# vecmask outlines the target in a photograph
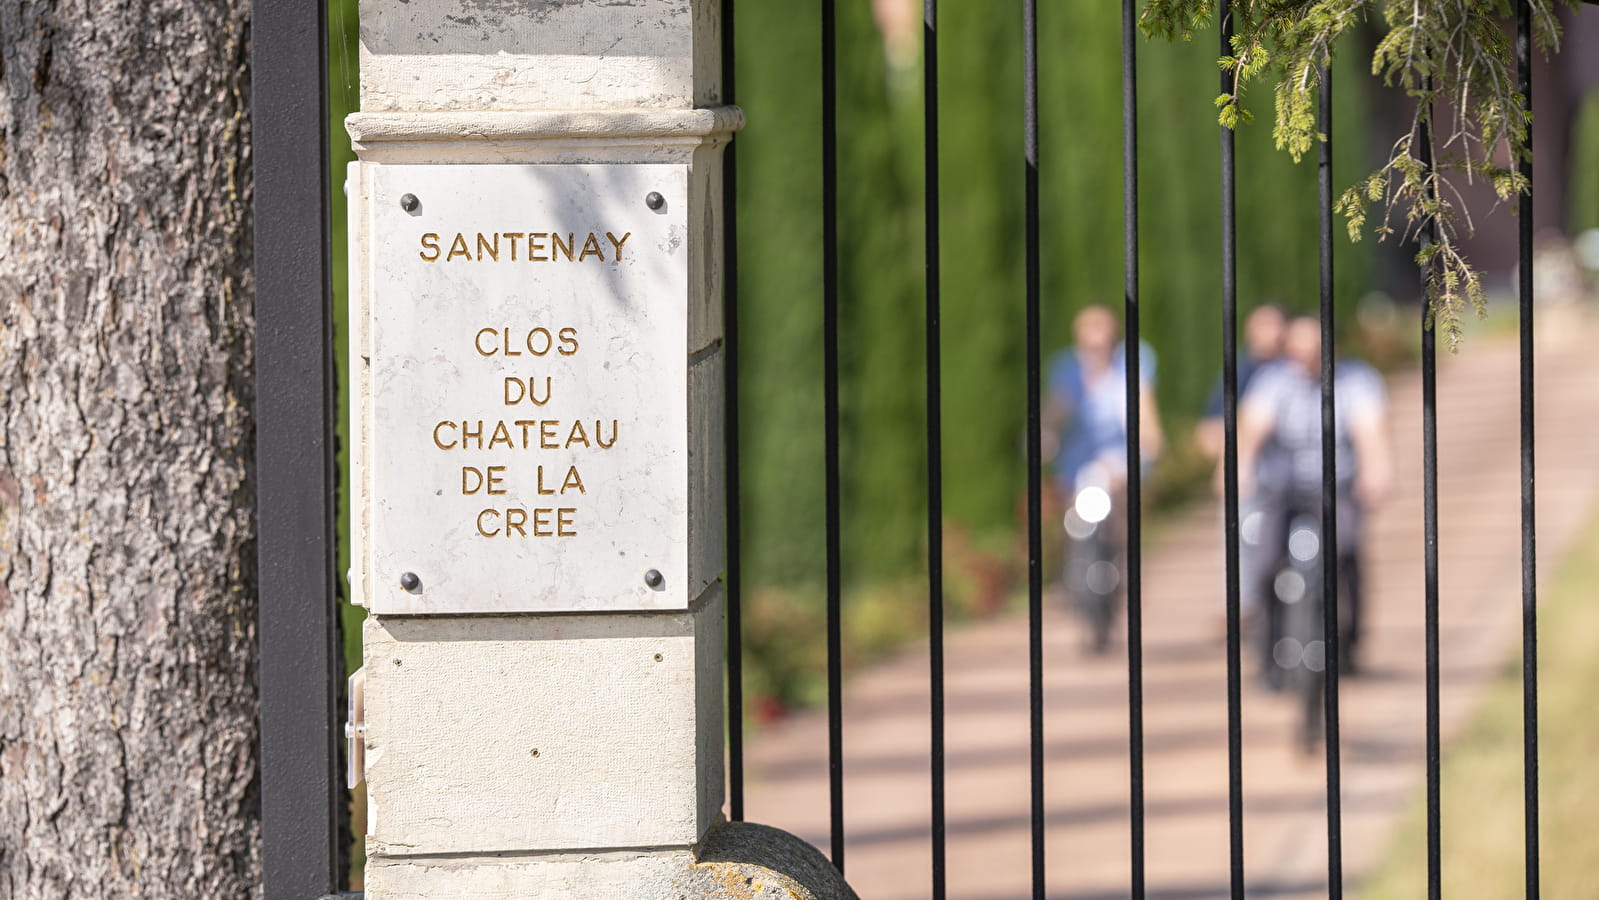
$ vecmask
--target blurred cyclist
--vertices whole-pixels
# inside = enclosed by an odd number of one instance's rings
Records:
[[[1074,345],[1051,359],[1047,374],[1047,397],[1044,412],[1046,434],[1059,441],[1053,456],[1054,479],[1065,509],[1066,557],[1062,575],[1064,590],[1090,626],[1091,648],[1100,652],[1107,650],[1111,623],[1122,592],[1127,468],[1127,360],[1116,317],[1104,306],[1085,307],[1073,321]],[[1146,464],[1157,456],[1164,442],[1153,393],[1155,358],[1148,346],[1141,344],[1138,397],[1142,460]]]
[[[1257,307],[1249,313],[1244,322],[1242,351],[1238,360],[1238,396],[1243,398],[1254,376],[1282,357],[1287,318],[1278,305],[1267,303]],[[1196,443],[1209,459],[1215,460],[1222,455],[1224,438],[1224,387],[1222,378],[1218,376],[1210,394],[1203,414],[1195,430]]]
[[[1268,589],[1279,555],[1275,546],[1266,546],[1261,528],[1261,500],[1254,492],[1240,491],[1239,515],[1241,526],[1239,566],[1240,570],[1240,614],[1247,623],[1257,619],[1263,606],[1263,591]],[[1237,397],[1243,398],[1258,375],[1279,364],[1282,357],[1287,318],[1280,307],[1267,303],[1257,307],[1245,318],[1237,372]],[[1196,443],[1204,454],[1213,461],[1221,458],[1224,448],[1224,384],[1218,375],[1201,419],[1195,429]],[[1253,466],[1260,469],[1254,482],[1279,483],[1284,462],[1269,443],[1257,455]]]
[[[1058,436],[1058,450],[1053,461],[1056,486],[1069,501],[1074,486],[1090,468],[1103,469],[1115,487],[1125,484],[1127,431],[1126,398],[1127,359],[1117,317],[1106,306],[1090,305],[1081,310],[1073,320],[1074,345],[1057,353],[1049,362],[1046,377],[1045,432]],[[1146,465],[1158,457],[1165,443],[1153,392],[1157,361],[1152,348],[1140,342],[1139,403],[1141,455]]]
[[[1301,316],[1287,323],[1283,363],[1261,370],[1240,402],[1238,433],[1240,494],[1259,497],[1261,518],[1256,527],[1266,544],[1280,548],[1287,529],[1285,517],[1290,504],[1306,497],[1319,497],[1322,476],[1320,364],[1321,332],[1318,320]],[[1362,361],[1346,359],[1335,362],[1335,471],[1339,580],[1346,598],[1340,667],[1351,672],[1359,644],[1363,593],[1359,556],[1364,515],[1381,502],[1391,486],[1392,466],[1385,422],[1386,394],[1380,375]],[[1277,454],[1283,464],[1263,467],[1258,464],[1264,454]]]

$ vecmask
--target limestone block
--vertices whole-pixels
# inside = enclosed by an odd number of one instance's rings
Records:
[[[720,578],[725,565],[725,513],[726,505],[723,450],[724,354],[719,343],[689,358],[688,390],[690,426],[687,432],[687,570],[693,583]]]
[[[345,124],[359,158],[370,162],[465,163],[699,163],[698,150],[719,150],[744,123],[743,111],[734,105],[703,108],[509,111],[503,110],[360,112],[347,116]],[[719,156],[707,159],[719,171]]]
[[[394,900],[432,900],[469,897],[475,900],[663,900],[682,900],[682,893],[666,895],[667,886],[694,866],[694,855],[688,847],[666,852],[604,852],[526,857],[494,857],[394,858],[369,856],[365,872],[365,896]]]
[[[722,802],[722,600],[719,582],[687,612],[646,614],[440,617],[369,617],[364,627],[366,690],[366,764],[369,810],[368,851],[371,858],[695,845],[715,820]]]
[[[608,852],[509,858],[371,859],[367,867],[367,890],[390,900],[428,900],[432,898],[468,896],[482,900],[740,900],[859,900],[824,856],[806,842],[777,829],[746,823],[722,823],[713,829],[697,852],[686,849],[648,853]]]
[[[720,40],[715,0],[634,0],[625,4],[600,0],[362,0],[360,36],[361,106],[364,111],[646,108],[709,106],[720,101]]]

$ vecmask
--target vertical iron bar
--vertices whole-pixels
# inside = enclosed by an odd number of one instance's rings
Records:
[[[829,766],[831,861],[843,873],[845,846],[843,803],[841,641],[841,532],[840,509],[838,315],[839,268],[838,259],[836,23],[835,0],[823,0],[821,45],[822,87],[823,272],[824,282],[823,315],[824,365],[826,582],[828,674]]]
[[[1037,0],[1023,0],[1025,209],[1025,238],[1027,429],[1028,553],[1029,621],[1029,677],[1032,888],[1034,900],[1045,898],[1045,871],[1042,620],[1042,466],[1040,288],[1039,141],[1037,61]]]
[[[338,605],[335,588],[334,445],[329,172],[327,122],[326,8],[322,0],[253,3],[252,74],[255,198],[257,496],[260,654],[262,854],[265,900],[297,900],[337,892],[344,879],[338,822],[347,797],[339,780]]]
[[[1343,895],[1341,807],[1341,752],[1339,706],[1340,655],[1336,459],[1335,339],[1332,168],[1333,129],[1332,76],[1329,64],[1320,68],[1319,117],[1318,190],[1320,260],[1322,527],[1324,552],[1322,556],[1324,655],[1324,717],[1328,870],[1328,900],[1340,900]]]
[[[723,186],[723,242],[724,404],[725,560],[729,784],[729,810],[732,821],[744,820],[743,724],[744,712],[742,669],[742,590],[738,337],[737,190],[736,145],[730,142],[724,151]],[[722,100],[727,105],[735,104],[735,0],[722,0],[721,48]]]
[[[1438,552],[1436,382],[1436,319],[1433,314],[1430,282],[1433,266],[1424,263],[1421,267],[1422,305],[1422,363],[1424,514],[1426,752],[1428,891],[1428,900],[1441,900],[1441,797],[1440,780],[1438,607],[1439,603]],[[1435,197],[1437,193],[1431,142],[1431,79],[1427,83],[1427,98],[1419,128],[1421,165],[1429,180],[1428,192]],[[1436,224],[1429,222],[1421,236],[1423,251],[1436,242]]]
[[[1228,126],[1220,127],[1222,250],[1223,384],[1224,401],[1224,546],[1226,582],[1229,805],[1229,853],[1231,898],[1241,900],[1244,896],[1241,709],[1241,668],[1239,530],[1239,480],[1237,450],[1237,401],[1236,220],[1234,134]],[[1222,56],[1232,56],[1232,6],[1229,0],[1222,0],[1220,8],[1220,46]],[[1231,75],[1224,71],[1220,78],[1223,93],[1232,93]]]
[[[931,849],[932,900],[944,900],[946,889],[944,629],[942,514],[941,295],[938,111],[937,0],[924,0],[924,226],[926,281],[925,312],[927,482],[928,598],[929,620]]]
[[[1525,897],[1532,900],[1540,896],[1538,705],[1535,478],[1534,435],[1535,428],[1533,306],[1534,290],[1533,273],[1533,135],[1529,124],[1524,154],[1519,161],[1519,170],[1527,185],[1518,205],[1518,269],[1520,316],[1521,512],[1524,757],[1524,811]],[[1532,43],[1529,0],[1518,0],[1516,45],[1519,89],[1529,120],[1532,110]]]
[[[1143,674],[1141,585],[1142,485],[1141,420],[1141,353],[1139,307],[1139,258],[1136,51],[1136,0],[1122,0],[1122,82],[1124,245],[1124,314],[1126,337],[1126,403],[1127,529],[1126,544],[1129,737],[1130,885],[1132,900],[1142,900],[1145,894],[1145,846]]]

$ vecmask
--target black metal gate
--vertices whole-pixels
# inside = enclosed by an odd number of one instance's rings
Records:
[[[930,644],[932,897],[946,896],[944,573],[943,572],[940,274],[938,0],[923,0],[928,638]],[[1013,401],[1026,406],[1032,896],[1045,897],[1043,582],[1039,169],[1046,155],[1040,153],[1037,0],[1022,0],[1027,392]],[[1131,861],[1128,895],[1145,897],[1140,418],[1138,404],[1139,362],[1138,134],[1136,67],[1138,3],[1122,0],[1124,303],[1127,353],[1127,707]],[[839,467],[839,232],[836,32],[835,0],[821,0],[823,293],[829,761],[832,861],[845,868],[841,666],[840,467]],[[1238,371],[1234,131],[1220,127],[1221,303],[1218,324],[1223,352],[1230,887],[1234,899],[1244,895],[1238,462]],[[1532,342],[1532,197],[1530,187],[1519,199],[1520,427],[1526,897],[1538,897],[1537,663]],[[1441,895],[1436,336],[1422,307],[1427,785],[1429,897]],[[1320,237],[1322,533],[1335,548],[1338,504],[1335,502],[1332,78],[1323,70],[1317,111]],[[728,362],[730,813],[739,820],[744,814],[736,277],[730,275],[725,308]],[[1323,633],[1327,636],[1324,715],[1328,896],[1343,896],[1341,752],[1338,659],[1339,588],[1334,548],[1321,554]],[[1531,94],[1531,10],[1526,0],[1516,2],[1519,91],[1530,112]],[[724,70],[732,103],[733,2],[724,2]],[[1231,3],[1221,0],[1219,55],[1233,54]],[[727,154],[729,235],[734,234],[734,152]],[[1532,162],[1520,161],[1520,172],[1531,185]],[[736,273],[736,256],[730,241],[729,273]],[[1231,90],[1231,75],[1221,74],[1221,91]],[[1429,271],[1417,273],[1425,296]]]
[[[267,900],[300,900],[336,893],[343,886],[344,791],[339,790],[337,604],[330,499],[334,484],[324,0],[254,3],[254,159],[256,172],[260,564],[262,585],[263,798]],[[1038,133],[1037,0],[1021,0],[1017,24],[1023,36],[1026,393],[1012,401],[1026,411],[1032,896],[1045,897],[1043,677],[1044,560],[1042,506],[1039,174],[1047,156]],[[942,420],[941,413],[938,0],[924,0],[925,331],[928,593],[933,897],[946,895]],[[1128,895],[1145,896],[1136,0],[1122,0],[1124,283],[1127,365],[1127,701],[1131,864]],[[839,205],[835,0],[821,0],[825,499],[831,860],[844,869],[845,795],[843,781],[841,515],[839,450]],[[1220,127],[1221,303],[1217,318],[1224,362],[1224,470],[1230,885],[1233,898],[1244,897],[1238,467],[1238,354],[1233,131]],[[1526,897],[1539,896],[1531,193],[1521,196],[1519,218],[1521,533]],[[743,666],[735,151],[726,152],[729,799],[732,819],[743,819]],[[1440,897],[1438,492],[1435,335],[1422,321],[1428,897]],[[1331,79],[1322,77],[1318,129],[1327,139],[1319,143],[1322,486],[1322,533],[1335,542]],[[1336,552],[1322,553],[1324,632],[1327,639],[1324,738],[1329,897],[1343,896]],[[1531,109],[1531,39],[1528,0],[1517,0],[1518,91]],[[722,0],[725,101],[734,102],[734,2]],[[1220,54],[1232,53],[1229,0],[1221,0]],[[1532,180],[1531,162],[1520,162],[1522,176]]]

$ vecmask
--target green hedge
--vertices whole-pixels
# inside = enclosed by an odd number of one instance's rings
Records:
[[[810,5],[749,1],[738,5],[738,99],[750,123],[738,137],[741,358],[746,577],[753,584],[806,585],[820,577],[823,556],[819,27]],[[922,565],[924,525],[922,102],[919,68],[901,72],[889,66],[867,4],[840,4],[839,79],[843,498],[847,578],[868,581],[914,572]],[[945,479],[948,521],[981,545],[1003,547],[1014,530],[1024,480],[1023,183],[1020,19],[1012,5],[945,4],[940,49]],[[1159,354],[1159,399],[1169,423],[1193,418],[1215,378],[1220,352],[1218,131],[1211,100],[1217,92],[1215,34],[1208,31],[1189,44],[1139,42],[1143,334]],[[1091,301],[1121,306],[1122,270],[1120,15],[1114,4],[1050,4],[1040,12],[1041,178],[1045,352],[1066,344],[1072,312]],[[1265,298],[1306,309],[1317,301],[1315,162],[1298,165],[1272,147],[1270,97],[1255,97],[1261,119],[1238,134],[1239,297],[1246,306]],[[1335,79],[1339,186],[1366,164],[1366,76],[1353,56]],[[1368,288],[1368,246],[1351,246],[1339,230],[1339,303],[1347,312]]]

